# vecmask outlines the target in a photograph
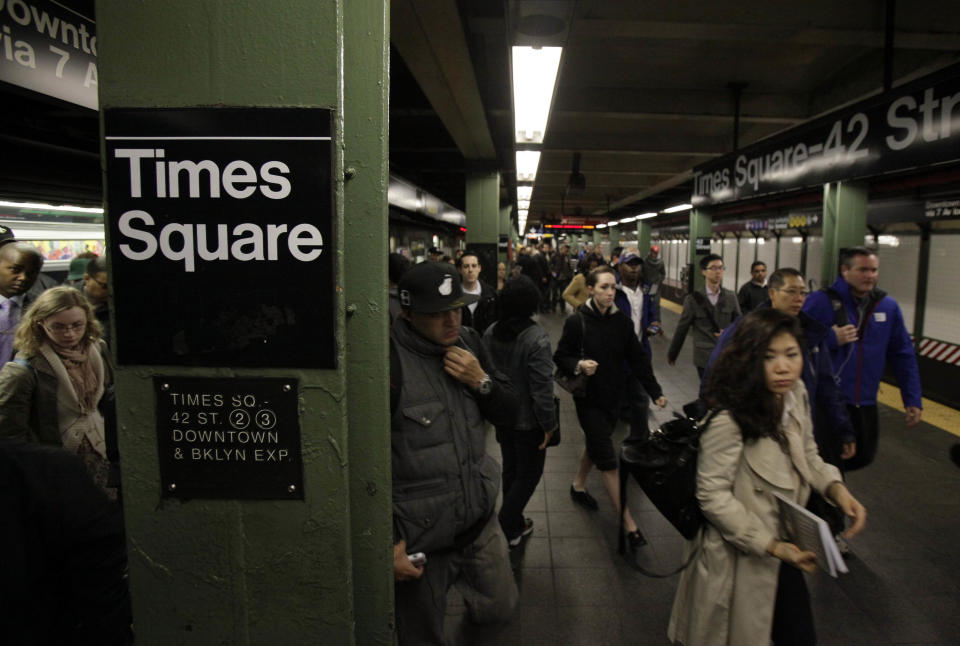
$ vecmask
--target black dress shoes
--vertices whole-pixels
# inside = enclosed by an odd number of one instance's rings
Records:
[[[574,502],[589,510],[598,510],[598,504],[591,494],[585,490],[583,491],[577,491],[571,484],[570,493],[571,497]]]

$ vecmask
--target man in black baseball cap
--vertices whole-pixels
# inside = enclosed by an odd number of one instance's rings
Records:
[[[391,327],[390,373],[396,622],[399,645],[443,643],[447,590],[456,583],[473,602],[468,605],[469,618],[478,623],[499,623],[511,617],[519,596],[510,566],[508,545],[494,511],[500,482],[500,466],[485,452],[485,423],[506,426],[514,423],[518,402],[509,379],[497,370],[477,331],[461,325],[462,307],[476,301],[477,295],[464,293],[456,267],[447,263],[424,262],[411,268],[401,278],[397,289],[402,311]],[[427,559],[412,561],[408,556],[423,553]]]

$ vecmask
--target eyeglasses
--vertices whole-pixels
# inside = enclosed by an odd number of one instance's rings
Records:
[[[86,321],[81,322],[79,321],[69,325],[58,323],[54,323],[48,326],[44,323],[44,327],[50,331],[59,334],[69,331],[74,332],[81,332],[85,330],[87,325]]]
[[[726,268],[722,265],[718,266],[709,266],[705,269],[708,271],[721,271],[725,269]]]
[[[806,298],[810,292],[805,290],[775,288],[775,290],[788,294],[792,298],[798,298],[796,297]]]

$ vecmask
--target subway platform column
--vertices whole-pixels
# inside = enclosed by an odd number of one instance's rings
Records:
[[[691,281],[684,287],[696,291],[704,288],[705,279],[701,272],[699,265],[700,257],[709,254],[709,241],[712,236],[712,216],[702,210],[695,208],[690,211],[689,222],[690,222],[689,251],[688,259]],[[706,249],[698,248],[697,240],[707,240]]]
[[[467,171],[466,184],[466,212],[467,230],[466,234],[467,248],[478,254],[482,268],[482,281],[495,286],[500,228],[500,175],[497,170],[476,168]]]
[[[108,250],[117,357],[116,386],[123,494],[134,621],[138,644],[392,644],[393,602],[386,277],[388,6],[375,0],[291,0],[280,5],[257,0],[97,1],[99,83]]]
[[[821,268],[809,268],[820,271],[819,285],[823,286],[832,284],[838,274],[838,266],[840,250],[847,247],[863,245],[867,231],[866,222],[868,194],[866,186],[851,182],[832,182],[824,185],[822,225],[823,245]]]

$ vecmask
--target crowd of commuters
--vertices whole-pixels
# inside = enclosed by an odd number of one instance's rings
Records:
[[[480,281],[480,256],[466,251],[454,267],[430,262],[414,267],[399,282],[402,311],[392,328],[391,385],[394,395],[395,579],[400,643],[443,643],[442,622],[448,588],[457,585],[472,620],[493,623],[509,618],[517,601],[508,554],[533,532],[533,522],[522,513],[542,475],[546,452],[559,421],[552,372],[586,376],[586,389],[572,397],[585,445],[569,489],[573,502],[591,511],[601,505],[586,488],[587,476],[596,466],[609,502],[622,520],[627,546],[636,551],[647,540],[620,499],[617,451],[611,439],[619,418],[630,425],[625,442],[645,439],[650,402],[662,408],[668,403],[652,369],[650,338],[662,332],[660,298],[665,272],[657,244],[643,257],[637,248],[615,249],[608,259],[589,243],[575,253],[567,245],[521,248],[512,269],[500,263],[495,290]],[[701,378],[700,411],[718,411],[702,434],[696,494],[707,523],[702,533],[686,545],[687,561],[675,597],[667,634],[676,644],[816,644],[816,634],[803,573],[817,568],[815,555],[792,542],[781,527],[774,492],[826,519],[843,554],[847,539],[865,528],[866,510],[844,485],[844,471],[870,464],[877,447],[876,392],[887,360],[900,382],[909,426],[920,420],[920,388],[916,362],[898,305],[876,287],[879,262],[875,252],[859,247],[843,251],[839,279],[829,288],[811,295],[801,272],[784,266],[768,276],[765,262],[753,263],[750,280],[736,293],[723,287],[724,260],[714,253],[699,260],[705,287],[687,295],[667,352],[667,363],[673,366],[692,327],[694,363]],[[484,419],[493,423],[502,456],[502,473],[482,455]],[[566,316],[554,353],[536,315],[558,311]],[[492,509],[496,491],[483,488],[499,478],[504,498],[498,514]],[[485,294],[493,294],[488,309],[480,307]],[[427,563],[410,561],[425,552]],[[477,460],[455,463],[462,454]]]
[[[612,438],[619,419],[629,423],[628,442],[645,439],[650,405],[668,405],[652,366],[651,338],[661,333],[660,292],[666,274],[655,244],[644,257],[636,247],[616,248],[608,259],[589,243],[578,251],[546,244],[521,249],[512,268],[473,250],[430,250],[430,259],[414,266],[402,253],[389,256],[389,355],[396,625],[399,644],[443,644],[448,590],[457,587],[472,621],[493,624],[511,618],[520,599],[509,556],[535,529],[523,512],[543,475],[546,453],[559,428],[559,405],[554,393],[554,372],[586,379],[586,387],[572,398],[585,443],[569,491],[572,501],[592,512],[601,506],[585,485],[595,467],[610,505],[622,521],[627,545],[636,552],[647,540],[621,498],[618,456]],[[879,261],[874,251],[858,246],[842,251],[838,281],[812,295],[801,272],[784,266],[766,277],[766,264],[757,261],[738,295],[723,287],[724,258],[710,253],[699,261],[706,286],[687,295],[666,358],[674,366],[691,327],[703,408],[719,411],[703,432],[697,468],[697,497],[706,520],[705,529],[685,546],[689,566],[681,574],[668,629],[670,640],[686,646],[763,643],[809,645],[817,642],[803,572],[816,568],[815,556],[784,537],[773,493],[808,507],[828,521],[840,546],[865,526],[866,510],[844,486],[843,472],[871,464],[878,447],[877,388],[888,361],[901,388],[908,427],[921,421],[921,394],[916,358],[897,302],[877,288]],[[0,603],[20,614],[3,613],[0,629],[26,643],[127,644],[131,639],[113,391],[106,262],[103,257],[82,257],[71,263],[67,286],[40,282],[43,258],[35,248],[6,234],[0,236],[0,501],[2,517],[21,521],[3,533],[2,551],[45,567],[12,569],[2,580]],[[33,590],[59,619],[42,624],[19,596]],[[555,312],[566,315],[555,349],[538,317]],[[501,464],[485,452],[488,423],[501,447]],[[55,572],[68,582],[53,591],[43,585]],[[68,535],[47,536],[51,527],[71,528]]]

